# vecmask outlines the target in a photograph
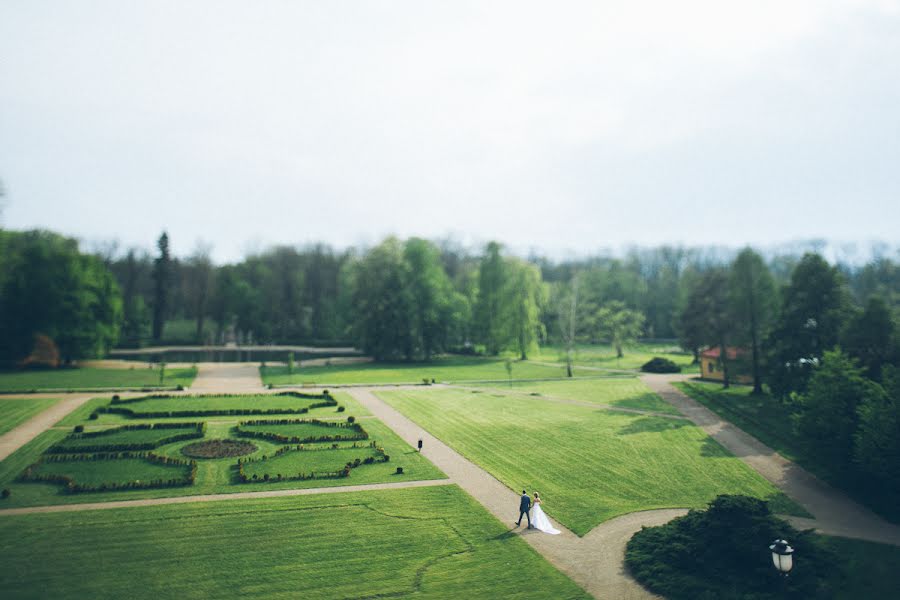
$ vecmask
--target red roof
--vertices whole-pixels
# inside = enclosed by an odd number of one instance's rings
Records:
[[[745,348],[733,347],[726,347],[727,359],[730,360],[735,360],[740,356],[744,355],[749,351]],[[703,351],[700,357],[718,359],[720,356],[720,347],[716,346]]]

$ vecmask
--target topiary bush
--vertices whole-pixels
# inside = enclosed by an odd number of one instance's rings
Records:
[[[649,373],[680,373],[682,368],[671,360],[660,357],[655,357],[640,367],[641,371]]]
[[[800,532],[772,514],[764,501],[744,496],[722,495],[713,500],[706,511],[691,510],[686,516],[677,518],[662,526],[645,528],[635,534],[627,544],[625,562],[632,575],[649,590],[671,600],[722,599],[738,599],[823,598],[832,597],[825,579],[838,566],[835,556],[818,542],[811,530]],[[787,578],[779,575],[772,562],[769,546],[776,538],[787,539],[795,549],[793,570]]]
[[[0,498],[1,496],[4,500],[10,497],[11,493],[9,489],[8,488],[4,488],[0,494]]]

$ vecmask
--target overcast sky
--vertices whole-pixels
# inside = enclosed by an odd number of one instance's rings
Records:
[[[388,234],[458,238],[467,244],[496,238],[519,250],[588,253],[629,243],[768,244],[799,238],[900,242],[900,1],[756,0],[752,2],[422,2],[121,2],[5,0],[0,4],[0,176],[6,189],[3,224],[10,229],[46,227],[89,240],[111,239],[148,248],[165,227],[177,255],[190,253],[200,238],[213,245],[215,258],[223,262],[272,244],[323,241],[339,246],[373,243]]]

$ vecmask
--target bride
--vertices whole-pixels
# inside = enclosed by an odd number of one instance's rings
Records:
[[[543,511],[541,507],[542,502],[538,493],[536,491],[534,494],[532,514],[532,523],[533,527],[543,532],[556,535],[560,533],[560,531],[554,528]]]

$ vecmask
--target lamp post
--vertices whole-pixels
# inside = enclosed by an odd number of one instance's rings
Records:
[[[775,567],[781,574],[787,577],[793,566],[792,556],[794,549],[790,546],[786,540],[780,539],[776,539],[769,547],[772,553],[772,559]]]

